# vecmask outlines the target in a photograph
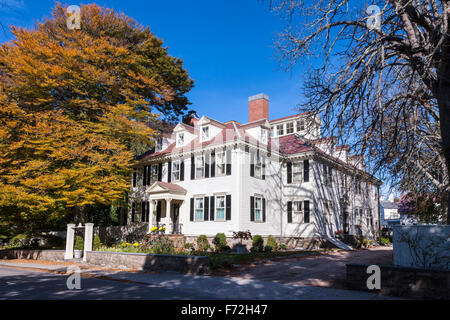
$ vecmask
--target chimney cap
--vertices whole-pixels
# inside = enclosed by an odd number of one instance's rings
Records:
[[[248,98],[248,102],[249,102],[257,100],[264,99],[268,101],[269,101],[269,97],[268,95],[264,93],[262,93],[255,95],[251,96]]]

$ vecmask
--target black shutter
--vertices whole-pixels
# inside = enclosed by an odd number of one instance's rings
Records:
[[[136,204],[134,201],[132,204],[132,209],[131,222],[135,222],[135,218]]]
[[[215,200],[214,196],[211,196],[210,199],[210,208],[209,219],[210,221],[214,221],[215,217]]]
[[[143,172],[142,176],[143,180],[143,186],[146,186],[147,184],[147,166],[144,166],[143,168]]]
[[[211,154],[210,163],[210,175],[211,177],[215,177],[215,152],[214,150]]]
[[[191,198],[190,201],[190,221],[194,221],[194,198]]]
[[[160,222],[161,218],[161,207],[162,203],[161,201],[157,201],[157,212],[156,221],[159,222]]]
[[[137,173],[135,168],[135,171],[133,173],[133,187],[136,187],[137,181]]]
[[[204,166],[205,174],[205,178],[209,178],[210,168],[210,164],[209,153],[206,153],[204,156]]]
[[[170,160],[168,163],[168,175],[167,182],[170,183],[171,181],[172,167],[172,163]]]
[[[287,209],[288,223],[292,223],[292,203],[293,202],[289,201],[287,203]]]
[[[183,159],[180,163],[180,181],[184,181],[184,161]]]
[[[226,195],[226,219],[227,221],[231,220],[231,195]]]
[[[151,166],[148,166],[147,169],[147,185],[149,185],[150,187],[151,183],[150,179],[151,175]]]
[[[250,153],[250,176],[253,177],[254,177],[254,153]]]
[[[265,180],[266,166],[265,162],[266,160],[263,156],[262,161],[262,179]]]
[[[264,198],[262,199],[263,205],[263,222],[266,222],[266,199]]]
[[[141,206],[141,222],[145,222],[146,208],[146,202],[144,201],[142,201]]]
[[[231,157],[231,150],[227,150],[226,153],[226,175],[231,175],[231,171],[232,165],[231,160],[232,162]]]
[[[191,180],[194,180],[195,178],[195,159],[193,155],[191,157]]]
[[[158,181],[161,182],[162,180],[162,163],[159,163],[158,166]]]
[[[307,159],[308,160],[304,160],[303,171],[304,169],[304,182],[309,182],[309,160]]]
[[[309,223],[310,221],[310,202],[309,200],[305,200],[304,203],[304,221],[305,223]]]
[[[255,220],[254,217],[255,210],[254,209],[254,198],[252,195],[250,198],[250,210],[251,208],[250,217],[250,221],[254,221]]]
[[[292,162],[288,162],[287,165],[287,182],[288,184],[292,183]]]
[[[209,220],[209,197],[204,197],[204,219],[202,220],[207,221]]]
[[[148,200],[146,203],[146,217],[145,222],[149,222],[150,214],[150,203]]]

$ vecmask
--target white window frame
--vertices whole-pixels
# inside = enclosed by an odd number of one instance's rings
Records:
[[[292,182],[295,183],[301,183],[303,180],[303,162],[294,162],[292,165]]]
[[[181,169],[181,160],[176,160],[172,162],[172,181],[180,181]],[[178,170],[175,169],[177,165],[178,169],[177,167]],[[178,174],[178,177],[176,177],[176,174]]]
[[[255,161],[254,162],[254,177],[257,178],[262,179],[263,171],[263,161],[261,155],[260,155],[257,153],[255,153],[254,156]],[[259,174],[257,174],[257,169],[259,172]]]
[[[182,133],[178,133],[177,136],[177,146],[183,146],[184,144],[184,132],[180,132]]]
[[[205,160],[204,155],[200,155],[202,156],[196,156],[195,159],[195,175],[196,179],[199,179],[204,178],[205,174]],[[201,169],[201,176],[198,175],[199,169]],[[200,163],[199,159],[201,159],[201,166],[198,164]]]
[[[163,138],[161,137],[159,138],[157,138],[156,142],[155,151],[159,152],[160,151],[162,150],[163,146]]]
[[[261,133],[260,131],[261,136],[260,138],[261,142],[266,143],[267,143],[267,136],[268,134],[267,129],[261,128]]]
[[[296,121],[296,128],[297,132],[300,132],[305,131],[305,120],[303,119],[301,119]]]
[[[203,141],[205,141],[209,140],[210,134],[210,130],[209,126],[203,126],[201,129],[201,140]],[[205,132],[206,130],[206,134],[205,136]]]
[[[303,201],[297,200],[299,201],[293,201],[292,204],[292,212],[293,214],[292,219],[292,223],[294,223],[299,224],[304,223],[304,216],[303,205],[304,207]]]
[[[217,195],[213,198],[215,198],[215,221],[221,222],[226,221],[226,196],[224,195]],[[223,218],[218,219],[218,211],[219,209],[223,209]],[[219,198],[223,199],[223,207],[219,207],[218,205],[219,201]]]
[[[215,157],[216,167],[216,176],[222,176],[226,174],[226,151],[221,151],[217,153],[216,154],[216,159]]]
[[[323,176],[323,182],[325,186],[332,187],[332,167],[326,164],[324,164],[323,167],[323,173],[322,178]]]
[[[286,134],[293,134],[294,132],[294,127],[295,129],[294,122],[289,122],[287,123],[286,124]]]
[[[254,199],[254,221],[257,222],[263,222],[263,206],[262,208],[263,202],[263,197],[259,196],[255,196]],[[257,219],[257,209],[259,212],[259,219]],[[257,208],[258,201],[259,199],[259,208]]]
[[[204,220],[204,209],[205,211],[204,202],[204,197],[195,197],[194,200],[194,221],[197,222],[203,222]],[[201,219],[199,218],[198,217],[198,212],[202,211],[200,212],[202,212],[201,217],[202,215]],[[200,202],[201,204],[201,208],[197,206]]]
[[[277,136],[283,136],[284,134],[284,124],[279,124],[277,125],[276,126],[276,130]]]
[[[159,171],[158,165],[151,165],[151,169],[150,167],[151,172],[150,179],[151,179],[151,183],[153,183],[157,181],[158,181],[158,169]]]

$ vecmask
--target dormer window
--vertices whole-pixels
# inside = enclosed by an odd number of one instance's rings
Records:
[[[287,134],[291,134],[294,133],[294,123],[292,122],[290,122],[286,124],[286,132]]]
[[[298,120],[297,123],[297,129],[298,133],[300,131],[304,131],[305,129],[305,122],[302,118],[301,120]]]
[[[156,147],[155,147],[157,152],[161,151],[163,146],[163,138],[158,138],[156,142]]]
[[[277,135],[280,136],[284,135],[284,125],[282,124],[278,125],[277,124],[276,130],[277,128]]]
[[[179,133],[177,136],[177,146],[181,146],[184,145],[184,133]]]
[[[202,127],[202,141],[205,141],[209,139],[209,128],[207,125],[206,127]]]

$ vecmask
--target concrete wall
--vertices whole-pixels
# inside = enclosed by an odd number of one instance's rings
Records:
[[[380,265],[381,277],[381,286],[380,293],[386,295],[391,295],[398,296],[421,299],[450,299],[450,271],[444,270],[435,270],[415,268],[397,267],[399,266]],[[359,264],[347,264],[347,285],[348,289],[356,290],[369,291],[374,292],[367,288],[367,280],[370,275],[366,273],[369,265]]]
[[[87,263],[116,268],[122,267],[152,271],[173,271],[183,273],[197,274],[200,273],[209,273],[210,269],[210,261],[208,257],[192,256],[154,254],[132,253],[102,252],[92,251],[86,253],[87,257]]]
[[[65,250],[0,250],[0,259],[20,259],[39,260],[60,261],[64,261],[64,256]]]
[[[426,225],[420,225],[416,226],[393,226],[393,248],[394,264],[399,266],[412,267],[442,269],[450,270],[450,226]]]

